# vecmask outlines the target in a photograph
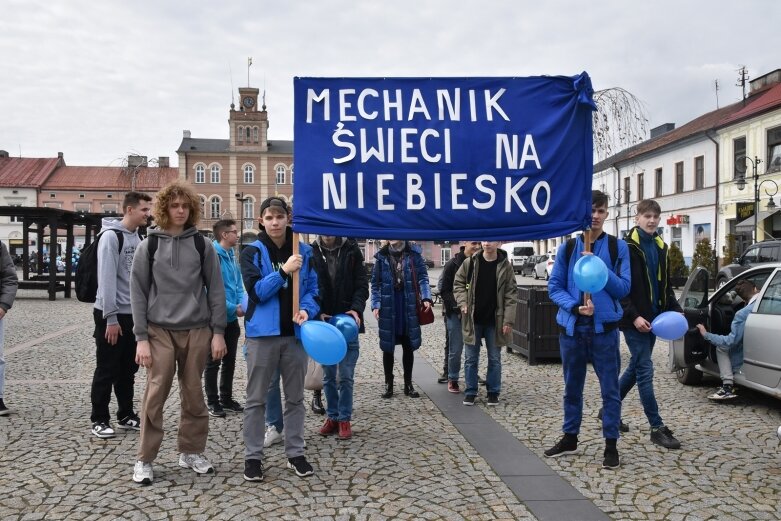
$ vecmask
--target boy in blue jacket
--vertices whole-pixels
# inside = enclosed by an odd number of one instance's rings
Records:
[[[245,332],[247,339],[247,398],[244,421],[245,463],[244,478],[248,481],[261,481],[263,477],[262,459],[264,446],[265,409],[269,385],[276,371],[280,372],[284,388],[285,402],[284,422],[286,431],[285,450],[289,467],[300,477],[312,475],[313,469],[304,456],[304,380],[308,358],[299,339],[299,328],[306,320],[316,317],[319,307],[315,300],[318,295],[317,275],[311,265],[312,248],[303,242],[299,243],[299,254],[292,254],[293,234],[288,225],[290,216],[287,203],[279,197],[269,197],[261,204],[260,217],[263,230],[256,241],[246,247],[241,254],[241,270],[248,297],[248,304],[245,319]],[[293,273],[299,271],[299,309],[293,314]]]
[[[209,414],[215,417],[226,417],[226,412],[239,413],[243,412],[243,407],[233,399],[233,382],[238,341],[241,334],[238,318],[244,316],[240,306],[244,293],[244,289],[240,270],[233,251],[239,241],[236,221],[232,219],[223,219],[216,222],[213,227],[214,239],[213,244],[219,260],[225,291],[227,315],[227,323],[225,331],[225,338],[227,353],[221,360],[216,360],[209,356],[204,374],[204,384]],[[222,366],[218,393],[217,378]]]
[[[620,364],[618,323],[624,313],[619,300],[627,295],[631,286],[629,256],[626,243],[603,232],[603,226],[608,214],[608,199],[603,192],[594,190],[592,194],[591,253],[601,258],[608,267],[608,282],[602,290],[593,294],[584,302],[584,294],[574,285],[573,266],[586,250],[583,235],[576,238],[569,251],[566,243],[559,247],[548,286],[550,298],[559,308],[557,319],[560,329],[560,348],[565,386],[563,405],[564,412],[563,435],[556,445],[544,452],[549,458],[577,453],[578,436],[582,418],[583,394],[588,362],[592,363],[599,380],[603,402],[603,435],[606,441],[602,468],[617,468],[620,464],[617,443],[621,413],[621,401],[618,383]]]

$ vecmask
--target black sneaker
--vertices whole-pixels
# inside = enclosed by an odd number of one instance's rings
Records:
[[[222,407],[225,412],[236,413],[242,413],[244,410],[243,406],[235,400],[229,399],[231,400],[222,401],[221,404]]]
[[[10,410],[7,408],[2,399],[0,399],[0,416],[6,416],[10,414]]]
[[[263,466],[261,460],[250,459],[245,461],[245,466],[243,478],[247,481],[262,481],[264,477],[263,470]]]
[[[672,431],[667,426],[662,426],[658,428],[652,428],[650,436],[651,441],[656,444],[669,449],[678,449],[681,447],[681,443],[673,435]]]
[[[496,406],[499,404],[498,393],[488,393],[487,404],[487,405],[492,406]]]
[[[311,403],[311,409],[315,414],[324,415],[326,411],[322,401],[322,391],[314,391],[313,396]]]
[[[737,394],[735,394],[733,386],[728,384],[726,384],[721,387],[713,394],[707,397],[712,400],[725,400],[737,398]]]
[[[221,404],[217,403],[212,404],[208,404],[208,411],[210,416],[215,417],[219,417],[221,418],[227,416]]]
[[[619,422],[619,431],[624,433],[629,432],[629,428],[627,424],[623,422],[623,421],[622,417]],[[599,412],[597,417],[600,422],[602,421],[603,413],[603,408],[600,408]]]
[[[141,420],[136,414],[132,414],[118,421],[117,427],[124,430],[133,430],[140,431],[141,425]]]
[[[551,448],[545,451],[544,455],[548,457],[557,457],[577,453],[577,436],[572,434],[567,434],[565,433],[561,439]]]
[[[92,426],[91,433],[97,437],[103,439],[111,438],[115,437],[115,432],[109,423],[105,422],[95,422]]]
[[[294,470],[297,476],[302,477],[313,475],[314,473],[313,467],[308,462],[304,456],[296,456],[298,457],[288,458],[288,468]]]
[[[449,381],[447,372],[444,372],[438,377],[437,382],[438,383],[443,384],[448,382]]]
[[[465,395],[465,396],[462,403],[467,406],[473,406],[475,403],[476,396],[474,395]]]
[[[620,467],[620,461],[619,454],[616,447],[612,446],[606,446],[603,456],[603,462],[602,467],[606,469],[614,469]]]

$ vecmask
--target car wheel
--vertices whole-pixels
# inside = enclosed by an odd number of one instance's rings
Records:
[[[533,277],[536,281],[538,279],[538,275],[536,271],[536,270],[537,269],[533,270]]]
[[[717,289],[719,289],[724,286],[727,282],[727,279],[724,277],[722,277],[717,280]]]
[[[687,368],[678,369],[676,372],[676,377],[678,381],[682,384],[687,385],[696,385],[702,382],[703,377],[703,373],[699,370],[694,367],[685,367]]]
[[[545,276],[545,280],[548,281],[549,279],[549,274],[547,270],[546,269]]]

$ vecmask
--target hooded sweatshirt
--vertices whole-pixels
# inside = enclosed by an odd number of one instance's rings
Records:
[[[222,278],[224,285],[226,299],[227,321],[229,323],[237,320],[237,313],[236,308],[242,301],[245,294],[240,269],[232,248],[227,250],[222,247],[219,242],[215,240],[213,245],[220,261]]]
[[[169,232],[156,228],[150,229],[149,236],[158,236],[158,245],[152,265],[153,278],[150,273],[150,264],[148,256],[149,239],[145,240],[137,247],[132,267],[131,288],[131,303],[136,341],[148,340],[148,323],[170,330],[187,330],[206,327],[210,327],[215,334],[224,334],[226,323],[226,300],[219,261],[211,241],[205,241],[204,262],[201,268],[200,257],[193,238],[198,232],[196,228],[190,226],[177,236],[172,236]]]
[[[101,236],[98,245],[97,259],[98,263],[98,285],[94,307],[102,311],[102,315],[109,325],[118,324],[117,314],[131,314],[130,284],[130,276],[133,259],[136,249],[142,240],[136,231],[130,231],[123,225],[121,219],[113,218],[102,218]],[[120,231],[123,235],[123,245],[120,253],[117,235],[112,230]]]

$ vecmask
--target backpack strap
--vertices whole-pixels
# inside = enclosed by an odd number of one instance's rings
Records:
[[[620,271],[621,262],[618,256],[618,246],[617,239],[614,235],[607,234],[609,256],[610,258],[614,273]],[[574,251],[577,239],[573,237],[567,240],[565,252],[565,258],[570,259]]]

